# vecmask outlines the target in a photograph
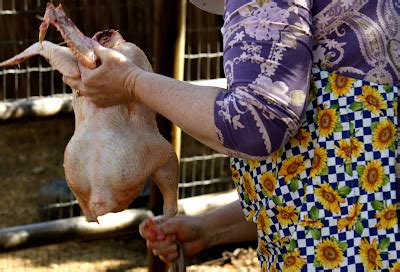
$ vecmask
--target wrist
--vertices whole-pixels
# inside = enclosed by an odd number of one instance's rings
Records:
[[[137,88],[138,84],[137,84],[140,79],[141,76],[145,71],[137,67],[130,67],[124,82],[124,91],[129,101],[133,101],[137,98],[136,93],[137,95]]]
[[[199,221],[198,225],[201,226],[202,237],[203,239],[204,249],[207,249],[214,246],[218,244],[216,237],[217,231],[213,225],[212,226],[212,222],[209,217],[205,214],[199,216]]]

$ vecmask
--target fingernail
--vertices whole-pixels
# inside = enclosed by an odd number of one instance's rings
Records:
[[[158,235],[157,235],[156,239],[159,241],[164,239],[164,236],[160,234]]]
[[[172,236],[172,241],[176,241],[177,239],[177,235],[175,234],[173,235]]]

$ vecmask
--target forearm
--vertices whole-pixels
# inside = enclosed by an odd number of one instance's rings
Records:
[[[215,98],[222,89],[211,87],[198,86],[153,73],[141,72],[137,77],[134,84],[131,88],[134,93],[135,97],[148,107],[164,116],[194,138],[218,152],[231,156],[231,151],[222,145],[217,136],[214,118],[214,110]]]
[[[257,228],[255,223],[246,221],[241,208],[239,200],[227,205],[209,212],[201,216],[202,220],[204,223],[206,246],[208,248],[216,245],[240,242],[256,240],[257,238]]]

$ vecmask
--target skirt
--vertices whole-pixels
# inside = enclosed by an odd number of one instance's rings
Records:
[[[232,177],[238,192],[246,219],[257,224],[258,234],[258,245],[257,252],[262,271],[400,271],[400,234],[397,213],[396,188],[397,126],[397,105],[398,87],[376,84],[313,68],[313,76],[308,104],[303,123],[297,134],[287,144],[264,161],[245,160],[236,158],[231,159]]]

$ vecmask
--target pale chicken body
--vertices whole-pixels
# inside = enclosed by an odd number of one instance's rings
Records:
[[[111,212],[117,212],[126,209],[129,205],[140,193],[143,189],[146,181],[149,176],[155,181],[164,197],[164,215],[169,216],[175,215],[177,211],[178,163],[176,155],[170,143],[161,136],[157,127],[155,113],[137,101],[131,103],[105,108],[99,107],[83,96],[79,96],[77,90],[73,90],[73,107],[75,115],[75,131],[65,150],[64,159],[64,168],[67,181],[88,220],[96,221],[98,216]],[[143,52],[134,44],[126,42],[117,31],[109,30],[97,33],[92,39],[84,36],[64,13],[61,6],[55,8],[52,4],[48,4],[40,33],[40,41],[44,38],[47,27],[51,24],[55,25],[67,42],[69,49],[46,41],[42,43],[36,43],[10,60],[0,63],[0,67],[17,64],[34,55],[39,54],[45,57],[53,67],[66,76],[79,76],[78,62],[87,67],[92,69],[99,65],[93,46],[97,42],[104,46],[120,52],[129,60],[146,71],[152,71],[151,66]]]
[[[154,112],[138,102],[101,109],[84,97],[74,97],[73,102],[76,123],[74,134],[65,150],[64,165],[67,181],[74,192],[83,210],[89,219],[95,219],[99,216],[111,211],[115,212],[125,209],[138,195],[143,189],[146,179],[150,175],[157,184],[164,195],[164,214],[171,216],[176,213],[178,170],[177,158],[172,147],[159,133]],[[111,38],[115,41],[116,46],[112,48],[120,52],[143,69],[151,71],[151,67],[142,51],[134,45],[123,40],[116,31]]]

